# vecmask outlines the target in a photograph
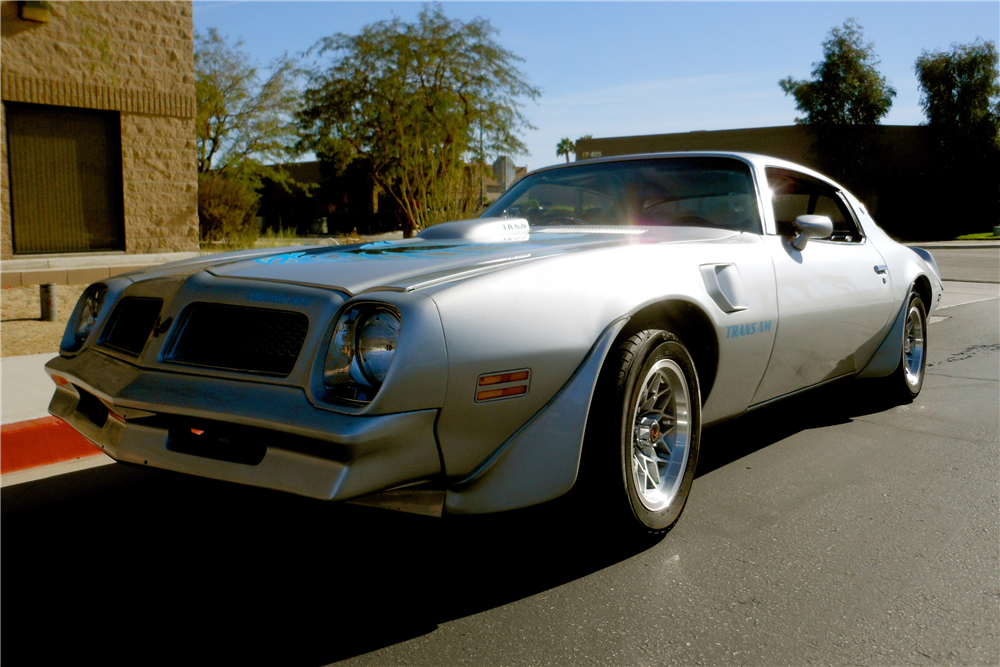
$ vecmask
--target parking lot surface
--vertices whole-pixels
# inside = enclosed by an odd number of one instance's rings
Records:
[[[580,513],[571,496],[538,508],[496,516],[436,520],[347,505],[332,505],[261,490],[166,474],[135,478],[124,484],[6,511],[3,519],[4,651],[9,657],[30,648],[50,662],[96,656],[105,664],[178,662],[318,665],[344,660],[353,665],[710,664],[714,665],[895,664],[1000,664],[1000,346],[998,286],[948,283],[949,299],[929,328],[929,366],[922,394],[911,405],[887,405],[865,382],[833,385],[706,430],[690,504],[674,530],[654,544],[612,539]],[[119,466],[106,466],[74,475],[106,476]]]

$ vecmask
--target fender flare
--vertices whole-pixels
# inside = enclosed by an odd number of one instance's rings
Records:
[[[571,377],[558,393],[472,474],[447,490],[444,512],[451,514],[475,514],[513,510],[552,500],[568,492],[574,485],[578,474],[588,416],[598,377],[607,355],[629,317],[624,315],[608,325]]]
[[[915,283],[911,283],[904,300],[890,329],[882,343],[867,365],[855,376],[859,379],[885,377],[891,375],[899,365],[902,353],[902,337],[907,307],[914,292]]]

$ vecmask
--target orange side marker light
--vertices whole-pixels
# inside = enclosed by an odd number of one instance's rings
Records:
[[[490,375],[481,377],[478,382],[479,386],[484,386],[496,384],[527,380],[529,376],[529,371],[518,371],[518,372]]]
[[[525,394],[527,391],[527,385],[520,385],[522,386],[509,387],[501,389],[497,389],[478,392],[475,400],[480,401],[517,395]]]

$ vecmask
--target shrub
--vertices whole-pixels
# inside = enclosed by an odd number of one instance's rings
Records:
[[[214,172],[199,174],[198,209],[202,243],[220,244],[226,249],[252,248],[259,234],[256,218],[260,196],[254,184],[248,180]]]

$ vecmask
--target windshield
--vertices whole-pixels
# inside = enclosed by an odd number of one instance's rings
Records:
[[[574,165],[530,175],[518,182],[484,212],[483,217],[508,217],[525,218],[533,225],[701,226],[760,234],[762,230],[752,176],[748,165],[736,159],[716,157],[640,159]]]

